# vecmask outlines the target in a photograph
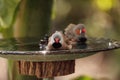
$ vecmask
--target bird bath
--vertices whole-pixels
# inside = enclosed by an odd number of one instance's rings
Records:
[[[68,75],[69,74],[74,73],[75,59],[77,59],[89,56],[93,54],[96,54],[97,52],[106,51],[112,50],[120,48],[120,42],[118,41],[105,38],[88,38],[88,40],[86,44],[78,45],[74,46],[74,48],[70,50],[56,50],[52,51],[40,50],[39,45],[39,40],[41,39],[35,38],[13,38],[9,39],[0,39],[0,57],[3,57],[9,59],[16,60],[18,65],[19,71],[20,74],[31,75],[35,75],[39,78],[43,78],[43,80],[47,80],[52,79],[56,76]]]

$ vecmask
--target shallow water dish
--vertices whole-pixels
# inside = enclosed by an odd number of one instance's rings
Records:
[[[115,40],[103,38],[88,38],[88,40],[86,44],[76,45],[73,49],[69,50],[56,50],[52,51],[40,50],[39,47],[39,40],[41,39],[33,38],[13,38],[9,39],[0,39],[0,57],[3,57],[9,59],[18,60],[35,61],[37,62],[42,61],[59,61],[68,60],[72,60],[80,58],[94,54],[97,52],[106,51],[115,49],[120,48],[120,42]]]

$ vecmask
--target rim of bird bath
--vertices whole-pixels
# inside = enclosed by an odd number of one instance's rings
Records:
[[[20,40],[15,38],[11,38],[13,39],[1,39],[0,42],[1,43],[0,46],[0,57],[3,57],[9,59],[18,60],[33,61],[37,62],[42,61],[59,61],[70,60],[74,60],[79,58],[83,58],[84,57],[89,56],[98,52],[107,51],[116,49],[120,48],[120,43],[119,41],[106,38],[89,38],[86,44],[80,45],[73,49],[69,50],[54,50],[50,51],[44,50],[39,50],[39,41],[38,39],[28,38],[29,41],[29,39],[33,39],[33,42],[31,43],[26,41],[28,40],[26,38],[19,39],[22,40],[24,42],[22,43],[18,41],[18,43],[17,40]],[[35,48],[36,46],[36,49],[34,50],[28,50],[30,49],[26,50],[27,49],[23,50],[22,50],[18,48],[15,47],[19,47],[26,48],[31,46]],[[14,42],[15,40],[15,44]],[[10,47],[12,48],[9,48]]]
[[[105,38],[88,38],[87,42],[85,43],[87,44],[78,45],[74,48],[70,50],[56,50],[52,51],[40,50],[39,47],[39,40],[40,39],[29,38],[21,38],[19,39],[13,38],[11,39],[0,39],[0,57],[4,57],[5,58],[19,61],[23,60],[24,61],[41,62],[58,61],[64,61],[73,60],[89,56],[97,53],[98,52],[107,51],[116,49],[120,48],[120,43],[119,41]],[[43,80],[52,80],[55,78],[43,78]],[[35,49],[30,49],[29,51],[29,48],[33,48]],[[21,49],[21,48],[25,48],[26,49]],[[33,39],[33,43],[32,40],[32,39]],[[30,39],[31,41],[29,41]]]

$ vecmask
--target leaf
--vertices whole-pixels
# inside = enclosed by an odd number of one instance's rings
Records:
[[[14,17],[15,10],[17,6],[20,1],[21,0],[0,0],[0,32],[3,34],[8,34],[10,33],[5,33],[6,31],[5,30],[9,28],[13,20],[13,15]]]
[[[72,80],[94,80],[94,79],[88,76],[81,76],[79,77],[78,77]]]

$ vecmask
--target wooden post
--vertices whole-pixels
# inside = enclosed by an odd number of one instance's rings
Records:
[[[74,62],[74,60],[69,60],[71,61],[60,61],[46,62],[36,62],[22,61],[18,61],[17,63],[19,71],[20,74],[25,75],[33,75],[31,76],[35,75],[39,78],[48,78],[57,76],[61,76],[70,74],[74,73],[75,60]]]

